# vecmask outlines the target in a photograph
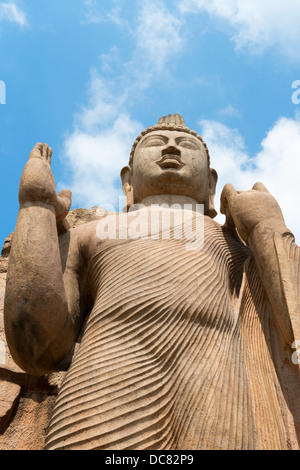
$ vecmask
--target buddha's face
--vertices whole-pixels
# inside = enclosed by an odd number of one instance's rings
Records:
[[[203,203],[209,192],[211,173],[208,164],[207,154],[204,146],[199,139],[188,133],[178,131],[158,130],[149,133],[144,136],[138,144],[135,151],[131,173],[131,185],[133,189],[134,197],[134,202],[139,203],[146,197],[155,195],[168,194],[186,196],[194,198],[199,203]]]

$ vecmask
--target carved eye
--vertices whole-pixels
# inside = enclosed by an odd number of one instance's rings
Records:
[[[183,140],[179,142],[179,146],[189,149],[197,150],[198,148],[198,146],[193,142],[189,140]]]
[[[157,146],[161,146],[165,145],[165,141],[164,139],[157,136],[151,138],[149,138],[145,144],[146,147]]]

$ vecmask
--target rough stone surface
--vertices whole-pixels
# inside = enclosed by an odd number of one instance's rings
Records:
[[[18,406],[13,415],[13,419],[7,427],[0,434],[0,450],[44,450],[46,429],[53,409],[55,398],[54,396],[39,393],[23,389]]]
[[[83,224],[95,221],[107,215],[107,211],[104,210],[99,207],[93,207],[90,209],[74,209],[67,215],[66,219],[68,222],[71,228],[74,228]]]
[[[3,258],[7,258],[9,255],[11,248],[12,241],[13,237],[13,233],[11,233],[5,240],[4,245],[1,252],[1,257]]]
[[[20,396],[21,390],[21,386],[7,381],[3,379],[0,379],[0,432],[4,430],[4,429],[9,423],[13,414],[17,407]]]

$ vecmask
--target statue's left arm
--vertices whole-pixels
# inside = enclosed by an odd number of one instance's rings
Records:
[[[260,182],[255,184],[251,191],[236,191],[232,185],[226,185],[223,190],[221,198],[221,212],[226,214],[228,224],[236,227],[241,238],[250,248],[253,254],[258,271],[281,331],[287,343],[291,346],[295,341],[300,340],[300,317],[299,298],[300,290],[299,286],[300,278],[300,248],[296,245],[293,234],[286,226],[282,213],[275,199]]]

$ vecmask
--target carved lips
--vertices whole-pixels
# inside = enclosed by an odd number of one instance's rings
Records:
[[[178,155],[172,154],[165,154],[161,159],[161,160],[156,162],[160,167],[165,169],[168,168],[172,168],[179,169],[186,165],[185,164]]]

